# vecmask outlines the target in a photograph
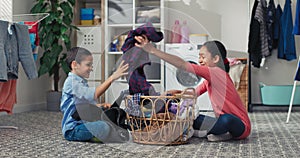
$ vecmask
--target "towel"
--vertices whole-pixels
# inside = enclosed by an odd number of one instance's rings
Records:
[[[231,66],[230,69],[229,74],[234,84],[236,89],[238,89],[239,88],[240,80],[242,73],[246,65],[247,64],[245,64],[239,63],[241,64],[236,64]]]

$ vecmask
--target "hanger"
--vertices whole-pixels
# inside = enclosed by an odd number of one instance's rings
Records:
[[[28,25],[29,29],[31,29],[34,25],[38,24],[38,23],[46,18],[51,14],[47,13],[36,13],[34,14],[23,14],[13,15],[13,17],[12,22],[14,23],[26,21],[34,21],[34,23],[30,25]]]
[[[27,25],[28,27],[28,29],[30,29],[35,25],[50,15],[49,13],[37,13],[33,14],[22,14],[12,15],[12,17],[9,15],[4,15],[0,16],[0,20],[2,19],[9,22],[8,25],[8,30],[9,34],[12,34],[11,27],[12,24],[15,23],[26,21],[36,21],[32,24],[31,25]],[[8,20],[9,19],[11,20]]]
[[[31,25],[28,25],[31,27],[35,25],[41,21],[43,20],[51,14],[48,13],[37,13],[33,14],[20,14],[9,16],[11,15],[2,15],[0,16],[0,20],[8,21],[11,24],[20,22],[25,21],[34,21],[36,22]]]

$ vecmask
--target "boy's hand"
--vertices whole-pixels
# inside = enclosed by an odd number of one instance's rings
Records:
[[[130,65],[126,64],[124,66],[124,61],[121,61],[121,62],[118,68],[117,69],[111,76],[113,80],[113,81],[121,77],[121,76],[128,75],[128,72],[126,72],[129,66]]]
[[[99,107],[110,108],[111,106],[111,104],[107,103],[102,103],[100,104],[95,104]]]

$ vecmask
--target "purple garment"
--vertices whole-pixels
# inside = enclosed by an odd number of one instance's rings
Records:
[[[133,37],[140,35],[146,35],[149,40],[154,42],[158,42],[162,40],[163,36],[162,32],[157,32],[153,26],[150,22],[146,23],[147,24],[142,25],[135,30],[132,30],[129,32],[124,44],[121,48],[124,54],[123,54],[122,58],[125,62],[129,64],[128,75],[127,79],[129,86],[129,90],[130,94],[141,93],[145,95],[159,95],[155,91],[154,87],[146,80],[146,76],[143,69],[145,64],[151,64],[148,53],[143,51],[142,49],[134,46],[136,41]]]
[[[184,113],[187,108],[192,107],[194,105],[194,101],[191,99],[185,99],[183,100],[182,100],[179,107],[178,106],[179,103],[175,103],[171,102],[171,106],[169,107],[169,111],[175,114],[177,114],[177,110],[179,109],[178,116],[181,116],[186,115]]]
[[[145,23],[147,24],[142,25],[136,29],[129,32],[124,44],[123,45],[121,49],[125,54],[130,48],[131,48],[135,46],[136,40],[133,38],[136,36],[142,35],[146,35],[149,40],[153,42],[157,42],[161,41],[164,37],[163,38],[163,33],[159,31],[157,32],[153,26],[151,22]]]

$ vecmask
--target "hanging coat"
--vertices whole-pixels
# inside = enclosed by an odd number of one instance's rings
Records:
[[[250,61],[251,61],[253,66],[259,68],[260,66],[261,60],[262,60],[260,42],[260,24],[258,20],[254,18],[254,17],[256,10],[257,6],[259,2],[258,0],[255,0],[252,10],[250,25],[249,35],[248,40],[248,52],[250,55]]]
[[[281,24],[281,33],[279,41],[279,46],[280,44],[282,48],[280,49],[278,49],[278,58],[289,60],[287,61],[293,60],[297,58],[296,55],[295,41],[293,33],[292,34],[293,28],[292,14],[291,5],[291,0],[286,0],[283,13],[280,20]]]

